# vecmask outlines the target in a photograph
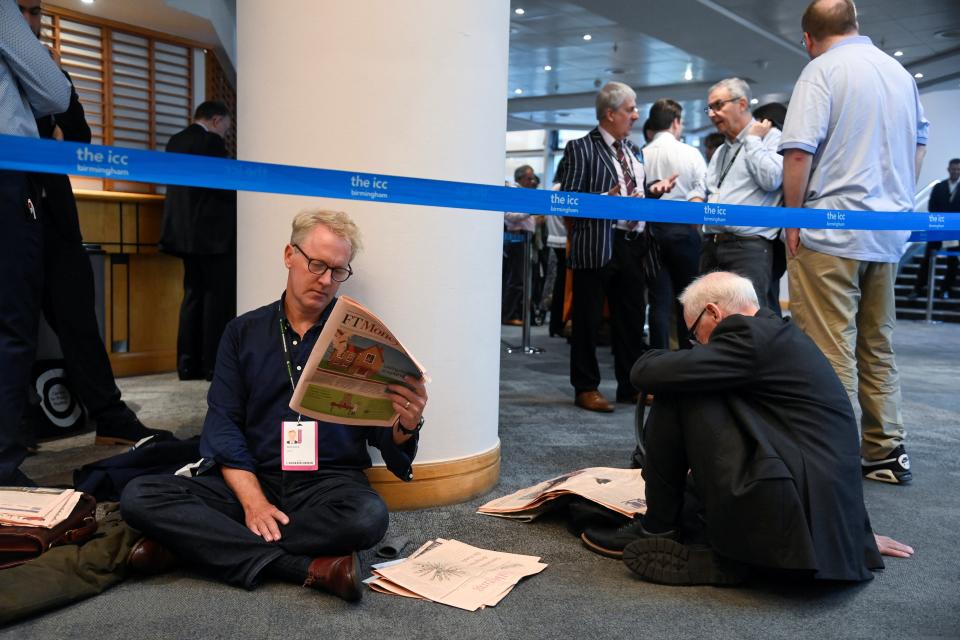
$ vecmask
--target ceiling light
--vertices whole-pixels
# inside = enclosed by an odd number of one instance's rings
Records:
[[[692,64],[688,63],[685,71],[683,77],[684,81],[691,81],[693,78],[692,68]]]
[[[550,65],[544,65],[543,70],[546,71],[550,71],[552,70],[552,66]]]
[[[904,54],[902,50],[896,50],[893,55],[896,57],[900,57],[904,55]]]
[[[914,77],[917,79],[922,79],[924,76],[924,74],[920,72],[918,72],[914,74]]]
[[[94,2],[94,0],[81,0],[83,4],[93,4]]]
[[[523,15],[525,14],[525,10],[522,8],[517,7],[519,8],[515,9],[515,13],[518,15]]]
[[[590,34],[586,34],[584,35],[583,36],[583,40],[588,41],[592,40],[592,36]]]
[[[516,88],[513,92],[517,95],[521,95],[523,92],[524,91],[520,88]]]
[[[752,98],[750,102],[751,105],[755,105],[759,103],[759,100],[756,98]]]

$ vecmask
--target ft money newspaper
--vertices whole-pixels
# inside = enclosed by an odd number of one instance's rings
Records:
[[[340,295],[313,349],[291,399],[290,408],[304,415],[323,421],[355,426],[391,427],[399,417],[392,407],[392,395],[386,388],[388,384],[406,384],[402,378],[406,375],[430,381],[423,368],[376,315],[357,301]]]

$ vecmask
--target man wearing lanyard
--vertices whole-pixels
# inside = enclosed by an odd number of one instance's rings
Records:
[[[708,202],[771,207],[778,206],[781,196],[783,158],[776,152],[781,135],[768,119],[758,123],[753,117],[749,107],[751,96],[749,85],[739,78],[729,78],[720,81],[709,90],[706,112],[725,141],[712,158],[707,171]],[[704,237],[700,259],[700,273],[718,270],[735,272],[748,278],[753,284],[761,305],[767,301],[773,262],[773,245],[779,234],[779,228],[714,225],[704,225]],[[780,315],[779,307],[771,310]]]
[[[352,275],[351,261],[360,245],[358,229],[345,213],[307,210],[294,219],[291,240],[283,252],[289,278],[282,299],[231,320],[220,343],[200,446],[201,454],[219,469],[193,477],[149,476],[136,479],[125,490],[120,503],[125,520],[191,566],[199,566],[228,583],[251,588],[267,577],[322,589],[350,601],[361,597],[356,551],[371,547],[387,532],[387,507],[368,482],[363,471],[371,465],[367,444],[378,447],[388,468],[401,479],[409,482],[427,397],[423,381],[407,378],[408,386],[388,385],[397,398],[392,405],[401,418],[392,428],[364,428],[304,420],[289,408],[290,396],[332,308],[339,285]],[[308,445],[298,455],[313,453],[315,471],[288,472],[287,443]]]

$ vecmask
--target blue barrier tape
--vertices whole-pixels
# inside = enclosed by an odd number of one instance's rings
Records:
[[[118,180],[144,182],[452,208],[599,218],[719,225],[884,230],[960,231],[960,213],[881,212],[776,208],[624,198],[613,198],[601,195],[547,191],[294,166],[245,161],[0,135],[0,168]]]

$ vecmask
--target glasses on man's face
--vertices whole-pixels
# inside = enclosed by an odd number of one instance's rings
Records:
[[[704,308],[697,317],[695,321],[691,326],[688,332],[688,339],[690,342],[700,344],[700,341],[697,336],[696,332],[699,324],[707,308],[705,306]]]
[[[307,261],[307,267],[310,272],[316,275],[321,276],[330,270],[332,280],[341,283],[347,280],[352,274],[352,269],[349,264],[345,267],[331,267],[322,260],[310,258],[296,243],[291,244]]]
[[[734,102],[740,99],[740,97],[734,97],[729,99],[723,100],[718,100],[714,102],[707,105],[704,109],[704,113],[709,115],[712,112],[719,112],[723,107],[727,103]]]

